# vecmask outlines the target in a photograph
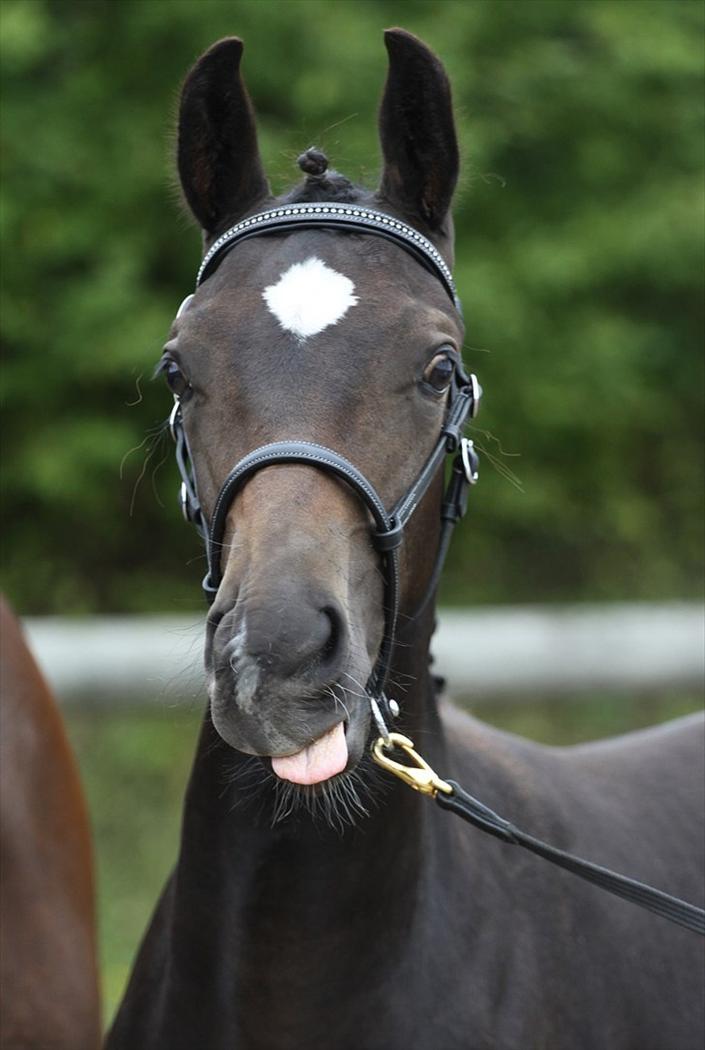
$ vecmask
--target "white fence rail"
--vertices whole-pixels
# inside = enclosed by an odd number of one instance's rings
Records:
[[[667,688],[702,689],[705,676],[705,606],[695,603],[553,607],[484,607],[469,611],[442,611],[433,645],[435,668],[447,678],[451,694],[476,698],[569,695],[603,689],[618,692],[654,692]],[[95,617],[84,620],[53,618],[26,619],[25,625],[31,644],[47,676],[62,701],[101,704],[153,702],[168,705],[196,700],[204,696],[202,661],[203,622],[195,618],[161,617]]]

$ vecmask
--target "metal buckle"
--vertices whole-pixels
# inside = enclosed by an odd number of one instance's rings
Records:
[[[474,485],[477,481],[479,476],[479,460],[472,440],[465,437],[460,440],[460,449],[462,462],[465,475],[467,482]]]
[[[478,413],[483,392],[482,388],[475,374],[471,373],[469,377],[469,384],[471,388],[472,399],[469,414],[471,418],[475,418]]]
[[[180,423],[180,402],[178,398],[174,396],[174,404],[170,414],[168,423],[169,429],[172,439],[176,444],[177,441],[177,423]]]
[[[178,319],[185,312],[194,296],[194,293],[191,293],[184,298],[179,307],[175,316],[175,319]]]
[[[386,746],[391,746],[391,740],[390,733],[384,720],[378,701],[372,696],[368,694],[371,710],[380,738]]]
[[[420,793],[435,796],[439,791],[445,794],[453,794],[453,787],[437,775],[432,768],[415,749],[413,743],[409,738],[397,733],[392,733],[387,740],[381,737],[373,745],[373,758],[376,763],[402,780],[409,786]],[[393,748],[399,748],[414,764],[408,765],[395,761],[386,753]]]
[[[185,481],[182,481],[179,492],[179,500],[183,517],[187,522],[191,522],[192,518],[191,511],[191,506],[188,489]]]

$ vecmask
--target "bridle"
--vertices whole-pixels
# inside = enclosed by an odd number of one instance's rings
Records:
[[[195,526],[204,543],[209,567],[202,584],[207,600],[212,604],[222,578],[220,561],[228,511],[236,495],[256,472],[274,464],[306,464],[331,473],[349,486],[365,504],[373,519],[371,541],[381,557],[385,585],[384,594],[385,628],[378,655],[366,687],[375,722],[384,740],[390,738],[386,722],[400,713],[396,701],[387,699],[385,689],[399,616],[399,550],[407,524],[448,455],[455,453],[441,508],[442,525],[435,563],[426,592],[414,616],[418,616],[436,589],[454,526],[465,513],[469,486],[478,480],[478,459],[472,441],[462,435],[464,424],[477,413],[482,391],[475,376],[466,372],[458,360],[448,396],[447,413],[435,446],[412,485],[389,511],[370,481],[346,457],[322,445],[304,441],[275,442],[258,447],[238,461],[227,476],[217,496],[210,522],[206,518],[199,502],[196,479],[183,423],[180,400],[176,397],[169,425],[176,445],[176,461],[181,476],[180,501],[184,517]],[[451,273],[437,248],[419,232],[392,216],[359,206],[326,202],[283,206],[251,216],[224,232],[207,251],[197,274],[196,289],[214,272],[221,261],[238,243],[255,236],[314,227],[369,234],[385,238],[408,252],[441,282],[459,313],[463,314]],[[186,308],[190,295],[178,312]]]

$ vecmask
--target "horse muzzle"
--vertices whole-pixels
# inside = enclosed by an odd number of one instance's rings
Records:
[[[274,773],[284,779],[303,784],[320,782],[355,766],[361,757],[369,731],[369,706],[364,688],[372,662],[353,638],[353,631],[340,603],[330,596],[297,586],[293,581],[280,580],[267,590],[267,600],[235,601],[224,615],[210,624],[206,649],[212,722],[220,735],[234,749],[271,760]]]

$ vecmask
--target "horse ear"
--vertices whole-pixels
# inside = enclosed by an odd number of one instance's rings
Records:
[[[200,57],[187,76],[182,89],[179,116],[177,158],[180,181],[187,202],[194,216],[208,236],[240,217],[270,193],[260,160],[253,109],[240,72],[243,42],[235,37],[218,41]]]
[[[430,49],[413,35],[401,29],[385,30],[385,43],[389,58],[389,69],[379,114],[379,129],[384,161],[384,170],[379,192],[380,196],[412,218],[420,219],[432,230],[440,230],[449,209],[459,170],[459,157],[453,118],[450,87],[444,68]]]

